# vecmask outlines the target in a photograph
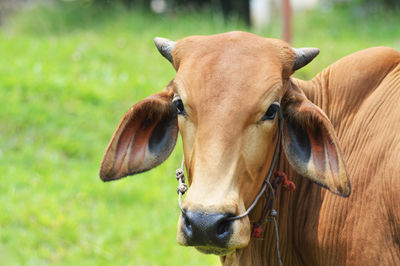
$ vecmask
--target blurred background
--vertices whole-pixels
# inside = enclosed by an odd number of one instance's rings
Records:
[[[321,53],[311,64],[297,73],[297,77],[308,79],[336,60],[352,52],[372,46],[389,46],[400,50],[400,0],[253,0],[249,1],[235,0],[119,0],[64,0],[0,0],[0,265],[7,265],[166,265],[219,265],[218,257],[199,254],[195,249],[178,246],[175,239],[177,221],[179,213],[174,172],[182,160],[180,139],[173,154],[164,164],[149,172],[115,182],[103,184],[98,177],[99,165],[108,142],[121,117],[137,101],[162,89],[175,75],[168,61],[160,56],[153,43],[153,37],[160,36],[175,40],[194,34],[212,34],[234,30],[250,31],[263,36],[289,40],[296,47],[320,47]]]

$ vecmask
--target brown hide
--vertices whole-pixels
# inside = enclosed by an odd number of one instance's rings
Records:
[[[174,43],[165,41],[161,51],[172,63],[178,73],[162,95],[169,95],[153,103],[153,99],[141,101],[125,116],[111,141],[103,163],[102,176],[111,179],[148,169],[161,163],[170,153],[176,138],[176,119],[171,114],[171,99],[181,99],[185,110],[176,116],[182,138],[189,189],[182,206],[186,211],[208,214],[241,214],[249,207],[261,187],[270,164],[278,133],[278,119],[263,120],[264,114],[274,102],[280,103],[284,154],[280,168],[289,174],[297,186],[295,192],[278,194],[277,202],[280,248],[283,265],[400,265],[400,213],[397,208],[400,203],[400,136],[400,109],[397,103],[400,96],[400,53],[390,48],[371,48],[345,57],[323,71],[310,81],[303,81],[291,78],[296,57],[292,48],[283,41],[263,38],[249,33],[233,32],[210,36],[191,36]],[[249,215],[232,223],[232,235],[225,247],[208,246],[196,248],[202,251],[221,255],[221,262],[226,265],[277,265],[274,229],[272,223],[263,224],[263,236],[258,240],[250,239],[251,223],[259,219],[265,200],[261,200]],[[156,102],[157,117],[168,117],[166,131],[171,137],[164,137],[158,131],[158,142],[168,144],[157,149],[161,153],[153,155],[133,162],[128,159],[137,157],[134,143],[139,136],[150,136],[155,124],[149,125],[144,133],[136,130],[147,115],[141,106],[151,109]],[[178,243],[190,246],[182,230],[184,223],[181,215],[178,224]],[[150,137],[141,137],[141,146],[146,147]],[[120,150],[112,147],[127,147]],[[353,189],[350,195],[350,181]],[[158,106],[168,106],[161,110]]]
[[[294,81],[305,93],[310,100],[322,108],[331,120],[343,149],[352,183],[352,193],[347,201],[308,184],[304,179],[296,178],[297,190],[293,198],[287,199],[282,195],[280,207],[281,215],[283,210],[288,210],[288,215],[292,217],[290,222],[280,220],[282,237],[288,240],[287,259],[289,265],[291,258],[298,258],[292,264],[323,265],[400,265],[400,213],[398,207],[400,203],[400,136],[400,109],[398,103],[400,96],[400,53],[390,48],[378,47],[364,50],[348,56],[333,64],[308,82],[298,80]],[[298,256],[292,256],[290,252],[296,252]]]
[[[286,162],[285,170],[292,176],[297,189],[293,194],[281,193],[279,200],[279,223],[280,247],[284,265],[400,265],[400,213],[398,207],[400,203],[400,134],[400,109],[398,103],[400,96],[400,53],[390,48],[378,47],[364,50],[345,57],[327,68],[310,81],[293,79],[296,85],[303,90],[308,98],[325,112],[332,122],[343,150],[352,182],[352,195],[348,198],[338,197],[314,185],[294,172]],[[253,240],[246,249],[239,250],[234,254],[220,259],[226,265],[276,265],[277,261],[272,224],[265,224],[264,241]],[[256,220],[257,215],[255,211],[252,215]]]
[[[372,48],[351,55],[339,61],[326,69],[310,82],[294,80],[295,84],[304,91],[309,100],[321,108],[331,120],[344,153],[351,179],[353,191],[349,198],[339,197],[320,188],[295,172],[287,162],[283,162],[283,169],[293,178],[297,188],[293,194],[281,193],[278,200],[280,248],[284,265],[398,265],[400,261],[400,213],[397,207],[400,203],[400,178],[399,173],[400,157],[397,153],[400,149],[400,138],[398,133],[400,129],[400,109],[397,102],[400,96],[400,54],[391,48]],[[247,246],[221,258],[223,265],[277,265],[274,230],[270,222],[264,226],[264,233],[261,240],[251,240]],[[250,221],[256,221],[261,213],[263,202],[250,214]],[[252,74],[260,72],[260,66],[256,64],[258,70],[247,71]],[[199,196],[193,201],[204,202],[204,197]],[[192,92],[192,96],[202,97],[199,92]],[[200,92],[207,95],[207,86]],[[222,60],[234,60],[234,58],[223,58]],[[246,188],[242,183],[241,187],[245,192]],[[198,75],[199,79],[208,75]],[[186,149],[185,154],[192,153]],[[220,132],[209,129],[214,133]],[[238,70],[241,74],[245,70]]]

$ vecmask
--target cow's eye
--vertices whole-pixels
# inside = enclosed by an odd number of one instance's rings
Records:
[[[181,115],[185,115],[186,114],[185,111],[183,103],[179,96],[178,96],[174,98],[172,102],[177,112],[177,114]]]
[[[264,121],[269,120],[273,120],[278,112],[280,108],[280,104],[278,102],[274,102],[268,109],[265,113],[261,120]]]

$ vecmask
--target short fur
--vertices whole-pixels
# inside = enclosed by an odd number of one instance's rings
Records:
[[[400,53],[390,48],[379,47],[364,50],[348,56],[331,65],[309,82],[291,78],[295,56],[291,47],[285,42],[241,32],[232,32],[210,36],[194,36],[179,40],[171,52],[173,65],[177,72],[175,79],[168,87],[169,91],[180,96],[185,106],[186,115],[178,118],[190,188],[183,204],[186,210],[207,213],[243,213],[259,191],[271,161],[278,130],[277,119],[261,121],[264,113],[273,102],[280,101],[283,120],[283,142],[286,156],[280,166],[296,184],[296,192],[278,194],[277,205],[281,256],[284,265],[400,265],[400,170],[400,109],[397,102],[400,97]],[[260,217],[265,201],[260,201],[249,216],[232,223],[232,236],[225,251],[214,250],[226,254],[220,258],[223,265],[277,265],[274,229],[271,223],[264,223],[261,240],[250,239],[250,225]],[[114,146],[110,143],[100,171],[108,179],[119,178],[124,174],[135,173],[135,168],[120,172],[114,156]],[[178,243],[187,246],[180,217],[178,224]],[[120,129],[125,127],[123,122],[112,138],[118,143]],[[347,197],[340,197],[312,183],[313,181],[336,193]],[[162,159],[170,153],[169,149],[160,149]],[[169,127],[166,133],[170,134],[173,142],[175,136]],[[129,153],[136,153],[131,144]],[[351,195],[349,177],[352,184]]]

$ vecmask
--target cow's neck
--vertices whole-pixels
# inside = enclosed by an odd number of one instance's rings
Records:
[[[324,193],[314,184],[293,172],[285,158],[282,164],[281,169],[287,173],[291,180],[295,181],[296,187],[295,193],[281,191],[278,196],[275,207],[278,212],[277,218],[279,231],[279,244],[281,256],[286,265],[294,265],[315,264],[312,259],[314,257],[308,252],[316,250],[317,236],[316,227],[318,216],[314,214],[317,212],[321,205]],[[278,265],[276,246],[276,239],[273,222],[265,222],[263,225],[263,231],[261,239],[252,239],[247,247],[237,251],[230,256],[221,258],[223,265]],[[262,209],[265,204],[264,198],[256,207],[249,216],[251,222],[257,221],[261,215]],[[305,207],[312,206],[312,208]]]

